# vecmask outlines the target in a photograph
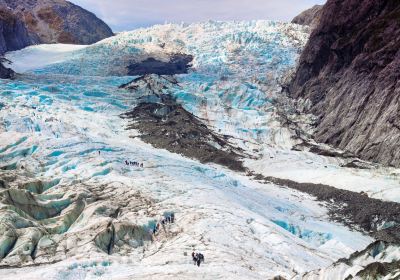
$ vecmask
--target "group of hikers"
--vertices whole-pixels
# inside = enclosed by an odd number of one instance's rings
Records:
[[[165,233],[166,231],[165,225],[169,223],[174,223],[175,221],[175,215],[172,211],[172,213],[164,214],[163,218],[160,219],[154,226],[150,231],[151,231],[152,236],[155,236],[160,229],[162,227]]]
[[[151,222],[152,226],[150,226],[149,231],[150,236],[152,241],[157,240],[156,236],[162,227],[164,232],[167,233],[166,226],[167,224],[171,224],[175,222],[175,213],[173,212],[166,212],[162,215],[164,216],[158,220],[158,222],[155,221]],[[205,262],[205,259],[203,254],[198,252],[193,251],[192,254],[192,259],[194,263],[194,265],[196,265],[200,268],[200,264]]]
[[[204,264],[204,255],[200,253],[198,253],[192,252],[192,258],[195,266],[196,264],[199,267],[202,261]]]
[[[125,160],[125,164],[129,166],[134,166],[143,168],[145,166],[143,165],[145,164],[141,163],[135,161]],[[101,153],[100,149],[98,152],[99,156]]]
[[[143,168],[144,167],[143,163],[141,163],[133,161],[134,162],[126,160],[125,159],[125,164],[129,166],[134,166]]]

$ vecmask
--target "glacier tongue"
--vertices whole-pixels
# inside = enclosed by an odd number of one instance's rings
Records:
[[[341,159],[329,158],[290,149],[299,142],[292,137],[295,133],[281,124],[276,107],[282,84],[293,69],[297,58],[308,37],[302,26],[264,21],[247,22],[210,22],[188,25],[163,25],[123,33],[90,46],[80,48],[60,46],[36,46],[7,55],[24,74],[14,81],[0,81],[0,198],[0,266],[26,266],[1,271],[3,279],[50,279],[195,278],[264,279],[279,276],[300,278],[302,273],[327,266],[372,242],[371,238],[329,220],[326,208],[309,195],[275,185],[258,182],[242,174],[214,164],[204,164],[147,144],[139,139],[139,130],[126,130],[129,124],[121,115],[134,108],[149,94],[148,83],[139,84],[139,89],[132,91],[119,87],[136,77],[125,77],[128,65],[154,57],[161,61],[176,53],[194,55],[193,65],[189,73],[175,76],[178,85],[169,86],[168,94],[218,134],[231,136],[232,144],[254,157],[245,160],[245,165],[260,173],[295,177],[305,181],[304,174],[314,172],[313,180],[327,180],[334,185],[334,175],[355,180],[354,188],[385,197],[397,178],[387,178],[386,170],[356,171],[340,167]],[[177,220],[152,236],[148,233],[165,212],[174,212]],[[206,262],[199,268],[193,266],[190,255],[193,249],[205,254]],[[161,79],[151,84],[163,94],[167,83]],[[144,163],[144,167],[127,165],[125,161]],[[39,52],[43,60],[32,60]],[[28,266],[41,264],[40,268]],[[361,184],[355,181],[363,177]],[[339,187],[347,187],[337,181]]]

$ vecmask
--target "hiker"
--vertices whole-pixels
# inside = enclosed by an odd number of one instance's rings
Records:
[[[192,253],[192,259],[194,263],[195,266],[197,262],[197,257],[194,251]]]
[[[143,164],[142,162],[140,165],[140,166],[142,169],[144,165]]]
[[[204,255],[200,253],[197,253],[196,256],[196,263],[198,267],[200,266],[201,262],[204,262]]]
[[[200,261],[204,263],[204,255],[200,253],[199,252],[199,257]]]
[[[125,161],[126,165],[129,165],[129,163],[126,159]]]
[[[149,229],[149,235],[152,242],[154,241],[153,236],[153,230]]]
[[[175,215],[174,213],[171,213],[171,223],[174,223]]]
[[[164,232],[166,232],[165,223],[165,219],[162,219],[161,224],[163,228]]]
[[[100,149],[98,152],[99,156],[101,153]]]

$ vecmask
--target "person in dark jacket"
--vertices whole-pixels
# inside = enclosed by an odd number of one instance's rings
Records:
[[[200,261],[204,263],[204,255],[200,253],[199,252],[199,257]]]
[[[192,255],[192,259],[194,263],[195,266],[197,262],[197,258],[195,253],[193,250]]]
[[[201,259],[200,255],[202,254],[198,253],[196,255],[196,263],[198,267],[199,267],[201,263]]]

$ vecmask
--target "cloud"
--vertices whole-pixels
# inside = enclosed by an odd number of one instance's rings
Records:
[[[266,19],[284,21],[289,21],[296,15],[302,11],[316,4],[322,4],[326,0],[69,0],[93,12],[111,26],[115,31],[128,30],[139,27],[147,26],[159,23],[170,22],[192,22],[210,20],[239,20]]]

